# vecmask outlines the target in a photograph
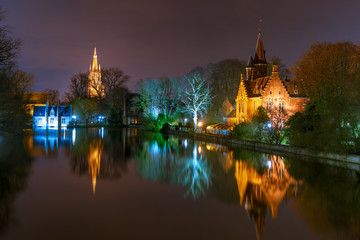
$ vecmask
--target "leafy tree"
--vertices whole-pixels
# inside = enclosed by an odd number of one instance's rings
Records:
[[[98,106],[96,102],[91,99],[85,98],[83,99],[78,99],[73,102],[74,106],[74,111],[80,118],[85,120],[86,122],[86,124],[88,124],[90,119],[92,118],[92,116],[98,112]]]
[[[213,97],[210,86],[206,83],[205,79],[200,72],[194,72],[184,76],[184,80],[187,84],[187,88],[185,89],[184,96],[184,108],[185,112],[189,113],[193,118],[194,126],[195,130],[197,129],[197,125],[198,117],[199,116],[203,117],[206,113],[211,104]]]
[[[228,97],[229,103],[234,103],[237,93],[239,86],[241,73],[245,73],[246,62],[236,59],[227,59],[216,63],[208,65],[209,78],[210,84],[215,94],[212,107],[209,110],[209,117],[214,121],[223,121],[223,118],[226,113],[222,111],[223,102],[224,103]]]
[[[349,124],[352,122],[358,123],[359,116],[360,82],[360,48],[350,42],[334,43],[326,43],[321,43],[313,44],[297,64],[295,70],[295,77],[303,82],[313,105],[317,111],[308,111],[304,113],[304,118],[310,120],[320,118],[322,121],[318,125],[315,123],[309,124],[318,128],[306,132],[309,138],[310,144],[315,142],[319,149],[332,151],[343,152],[350,147],[353,141],[356,141],[356,136],[352,135],[357,124]],[[302,145],[302,142],[296,142],[297,138],[292,138],[293,144]],[[293,126],[300,126],[294,118],[292,122]],[[319,117],[310,117],[315,113]],[[302,132],[294,133],[291,134],[303,134]],[[299,116],[295,119],[301,119]]]

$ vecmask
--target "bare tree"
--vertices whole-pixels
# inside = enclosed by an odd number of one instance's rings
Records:
[[[9,27],[1,23],[0,27],[0,70],[7,70],[15,66],[15,60],[18,54],[18,52],[21,42],[20,40],[10,35]],[[0,6],[0,22],[4,21],[4,12]]]
[[[86,98],[88,95],[88,74],[86,73],[79,73],[71,77],[71,82],[69,88],[69,92],[66,92],[65,95],[65,101],[71,102],[72,101],[76,99]]]
[[[56,105],[60,99],[59,92],[58,90],[51,89],[47,89],[44,91],[48,93],[49,103],[49,105]]]
[[[185,89],[184,96],[184,103],[185,105],[184,110],[188,113],[192,115],[194,124],[195,131],[197,128],[198,115],[202,117],[206,114],[209,107],[213,98],[210,87],[206,82],[206,80],[200,72],[193,72],[182,77],[187,84],[187,88]]]
[[[113,89],[117,88],[121,87],[120,88],[124,87],[127,82],[129,81],[130,77],[130,76],[124,74],[124,73],[121,69],[117,68],[108,68],[102,70],[102,76],[101,80],[103,85],[105,89],[105,95],[109,94]]]

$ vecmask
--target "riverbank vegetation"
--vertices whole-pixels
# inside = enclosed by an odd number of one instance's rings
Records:
[[[29,91],[32,85],[33,79],[33,75],[26,73],[18,68],[16,64],[16,60],[18,55],[21,42],[18,38],[13,37],[8,27],[4,23],[4,13],[0,8],[0,133],[3,134],[22,135],[23,129],[29,127],[31,119],[27,111],[26,106],[29,100],[24,94]]]

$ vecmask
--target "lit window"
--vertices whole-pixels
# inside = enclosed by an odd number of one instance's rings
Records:
[[[267,102],[267,111],[270,112],[271,110],[271,102]]]
[[[50,124],[53,124],[54,122],[54,118],[50,118]]]
[[[39,120],[38,118],[38,123],[42,123],[42,118],[40,118]]]
[[[284,102],[279,102],[279,110],[282,114],[284,111]]]

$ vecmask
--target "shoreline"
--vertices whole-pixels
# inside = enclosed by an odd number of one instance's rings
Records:
[[[168,134],[194,138],[197,140],[201,140],[216,143],[222,144],[234,147],[240,147],[260,152],[279,155],[287,157],[293,157],[303,159],[309,159],[314,158],[320,159],[325,162],[331,162],[331,164],[338,165],[349,164],[354,165],[355,169],[360,170],[360,155],[345,155],[319,152],[298,147],[289,145],[279,145],[262,142],[236,139],[228,137],[222,137],[214,135],[202,134],[172,130],[168,130]]]

